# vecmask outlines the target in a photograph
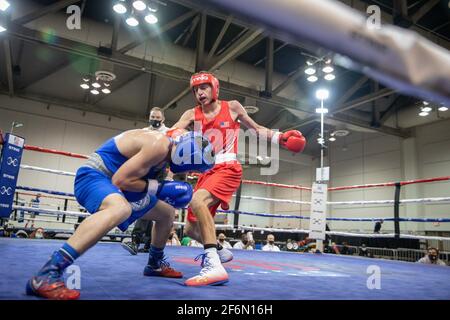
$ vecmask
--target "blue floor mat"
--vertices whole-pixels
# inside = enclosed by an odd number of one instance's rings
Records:
[[[231,280],[223,286],[197,287],[187,287],[182,284],[186,279],[197,274],[200,270],[199,261],[194,262],[194,257],[203,252],[201,248],[183,247],[166,247],[165,252],[168,257],[172,267],[184,273],[184,279],[173,279],[142,276],[148,255],[142,254],[132,256],[122,248],[119,243],[99,243],[75,262],[81,271],[81,299],[108,300],[112,299],[191,300],[306,300],[311,299],[330,300],[386,300],[401,299],[426,300],[431,299],[450,300],[450,267],[427,265],[396,261],[345,256],[290,253],[234,250],[234,260],[225,265]],[[64,242],[52,240],[36,240],[0,238],[0,299],[6,300],[39,299],[25,295],[25,283],[47,260],[53,251],[59,249]],[[369,289],[372,267],[381,272],[380,289]]]

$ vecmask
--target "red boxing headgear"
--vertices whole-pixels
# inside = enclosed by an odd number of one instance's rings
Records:
[[[212,88],[212,98],[213,102],[218,100],[219,92],[219,82],[218,80],[213,74],[205,72],[201,72],[193,75],[192,76],[190,82],[190,86],[192,90],[196,86],[203,84],[210,84]]]

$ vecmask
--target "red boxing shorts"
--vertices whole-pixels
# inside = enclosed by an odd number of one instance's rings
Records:
[[[240,163],[234,163],[232,164],[226,163],[214,165],[214,168],[199,176],[198,182],[195,187],[194,192],[200,189],[204,189],[220,200],[217,204],[213,205],[209,209],[214,218],[217,209],[220,205],[225,210],[229,210],[229,203],[233,194],[239,187],[242,176],[242,168]],[[196,217],[189,207],[187,221],[194,222],[198,221]]]

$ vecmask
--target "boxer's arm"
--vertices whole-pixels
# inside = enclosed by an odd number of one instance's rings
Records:
[[[187,129],[191,124],[194,120],[194,109],[190,109],[183,113],[183,114],[177,123],[176,123],[168,130],[177,129],[175,128],[182,129]]]
[[[147,180],[142,179],[148,172],[150,168],[162,162],[168,154],[168,141],[166,143],[160,139],[156,139],[156,140],[144,145],[141,150],[122,165],[113,176],[112,179],[113,184],[122,190],[133,192],[144,192],[147,186]]]
[[[247,128],[255,130],[256,134],[260,137],[265,138],[270,140],[275,136],[275,132],[272,130],[262,126],[258,124],[249,116],[247,112],[239,101],[234,100],[229,102],[231,112],[238,116],[236,119],[240,120],[242,124],[244,124]]]

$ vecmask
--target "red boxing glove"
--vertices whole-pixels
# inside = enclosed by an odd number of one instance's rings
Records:
[[[296,130],[291,130],[284,133],[280,134],[279,140],[279,144],[290,151],[295,152],[293,153],[298,153],[303,151],[306,145],[306,140],[303,136],[301,132]]]

